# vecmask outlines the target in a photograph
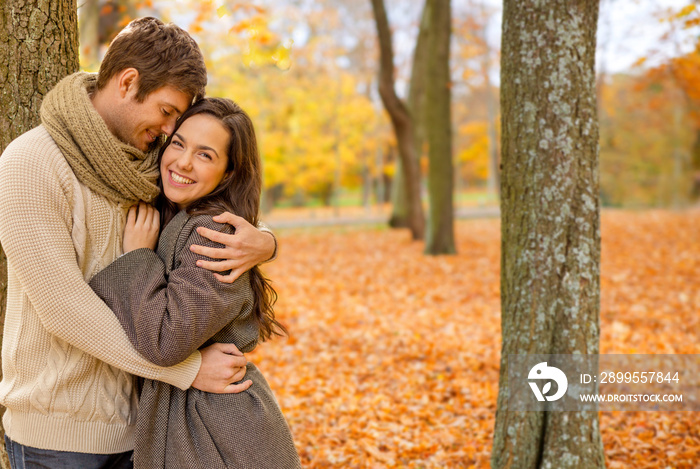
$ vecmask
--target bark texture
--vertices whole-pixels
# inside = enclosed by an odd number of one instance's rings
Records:
[[[428,181],[430,208],[425,253],[430,254],[452,254],[456,252],[454,238],[454,206],[453,202],[454,182],[454,173],[452,157],[451,102],[449,61],[451,32],[451,11],[450,0],[427,0],[426,5],[430,34],[428,49],[430,53],[428,57],[425,77],[426,95],[425,112],[426,132],[429,145],[429,168]]]
[[[429,17],[429,10],[426,3],[422,12],[419,33],[414,50],[410,85],[409,86],[408,106],[414,126],[414,153],[420,168],[420,160],[423,154],[423,145],[425,141],[425,127],[424,110],[426,98],[426,78],[430,30]],[[392,187],[392,214],[388,224],[392,227],[408,227],[408,194],[400,158],[397,162],[395,178]]]
[[[79,70],[77,8],[76,0],[3,0],[0,6],[0,107],[0,153],[16,137],[39,124],[39,107],[44,96],[62,77]],[[0,323],[4,324],[7,279],[6,258],[0,247]],[[0,462],[4,468],[10,468],[3,442],[1,448]],[[0,439],[5,435],[0,423]]]
[[[594,66],[598,9],[598,0],[504,0],[501,70],[502,141],[502,247],[501,270],[502,330],[503,339],[499,391],[492,459],[493,468],[604,468],[604,461],[597,412],[509,412],[507,397],[507,354],[595,354],[599,353],[600,261],[598,143]]]
[[[420,169],[418,159],[415,153],[415,138],[413,121],[407,107],[396,95],[394,84],[394,73],[392,40],[383,0],[372,0],[373,10],[377,27],[380,51],[379,92],[383,103],[390,117],[397,140],[402,167],[402,172],[406,189],[408,208],[408,224],[414,240],[424,239],[425,231],[425,220],[420,197]]]

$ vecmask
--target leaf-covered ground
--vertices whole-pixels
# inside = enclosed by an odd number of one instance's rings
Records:
[[[394,467],[435,468],[488,467],[497,395],[500,346],[499,275],[500,227],[497,219],[459,222],[457,226],[458,256],[429,257],[422,254],[422,244],[411,242],[407,232],[374,228],[298,230],[280,231],[281,257],[266,268],[280,295],[276,314],[290,328],[290,337],[264,343],[250,356],[264,371],[279,400],[292,429],[305,468],[371,468]],[[603,216],[601,353],[700,353],[700,212],[605,212]],[[601,412],[601,424],[608,468],[700,468],[700,412]]]

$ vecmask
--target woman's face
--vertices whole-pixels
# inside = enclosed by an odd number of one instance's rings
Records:
[[[170,144],[164,151],[160,165],[160,172],[163,183],[164,195],[182,210],[193,202],[211,193],[225,177],[228,164],[228,157],[229,133],[219,120],[209,114],[196,114],[183,122],[173,136]]]

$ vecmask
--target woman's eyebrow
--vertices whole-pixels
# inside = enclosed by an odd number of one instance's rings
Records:
[[[208,146],[202,145],[200,145],[196,148],[204,150],[209,150],[213,152],[218,158],[219,156],[217,152],[214,148]]]
[[[212,151],[218,157],[220,157],[215,149],[211,147],[204,145],[198,145],[197,148],[199,149]],[[174,132],[174,136],[181,140],[183,143],[187,143],[186,139],[180,134],[176,132],[175,134]]]

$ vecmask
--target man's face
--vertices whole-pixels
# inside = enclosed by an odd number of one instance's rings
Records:
[[[143,151],[148,151],[154,142],[162,135],[170,135],[174,129],[177,118],[189,107],[191,100],[189,95],[170,86],[164,86],[147,95],[143,102],[138,102],[135,98],[136,86],[128,91],[127,95],[115,111],[115,118],[111,130],[121,140]]]

